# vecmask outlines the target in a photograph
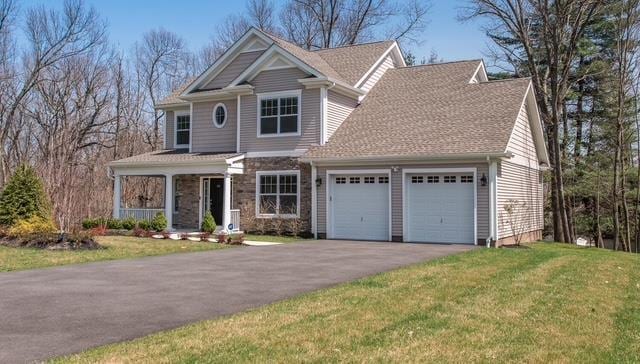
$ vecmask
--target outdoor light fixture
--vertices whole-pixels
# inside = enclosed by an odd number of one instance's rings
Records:
[[[322,178],[318,177],[319,178],[316,178],[315,182],[317,187],[320,187],[322,184]]]
[[[481,184],[481,186],[486,186],[487,184],[487,178],[485,174],[483,172],[483,174],[480,180]]]

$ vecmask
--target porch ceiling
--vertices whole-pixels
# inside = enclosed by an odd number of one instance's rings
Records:
[[[235,152],[223,153],[190,153],[186,150],[159,150],[130,157],[114,161],[108,164],[116,175],[154,175],[177,174],[220,173],[226,173],[235,174],[243,172],[243,164],[244,154]]]

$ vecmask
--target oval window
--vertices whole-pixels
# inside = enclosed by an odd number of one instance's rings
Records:
[[[221,103],[219,104],[218,104],[214,107],[213,116],[214,125],[219,128],[223,127],[226,122],[227,118],[227,110],[225,105]]]

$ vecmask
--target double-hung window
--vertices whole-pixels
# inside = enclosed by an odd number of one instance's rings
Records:
[[[188,148],[190,143],[190,117],[189,113],[176,113],[175,122],[175,148]]]
[[[257,204],[256,209],[257,216],[262,217],[278,216],[279,217],[295,217],[299,216],[299,171],[283,171],[281,172],[257,172],[257,178],[256,200]]]
[[[300,135],[300,121],[301,120],[300,109],[301,91],[297,91],[262,94],[258,94],[258,136]]]

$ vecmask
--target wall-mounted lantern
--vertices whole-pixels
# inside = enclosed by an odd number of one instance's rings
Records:
[[[481,186],[486,186],[488,181],[486,176],[483,172],[483,174],[480,180],[481,184]]]
[[[319,178],[316,178],[315,182],[317,187],[320,187],[322,184],[322,178],[318,177]]]

